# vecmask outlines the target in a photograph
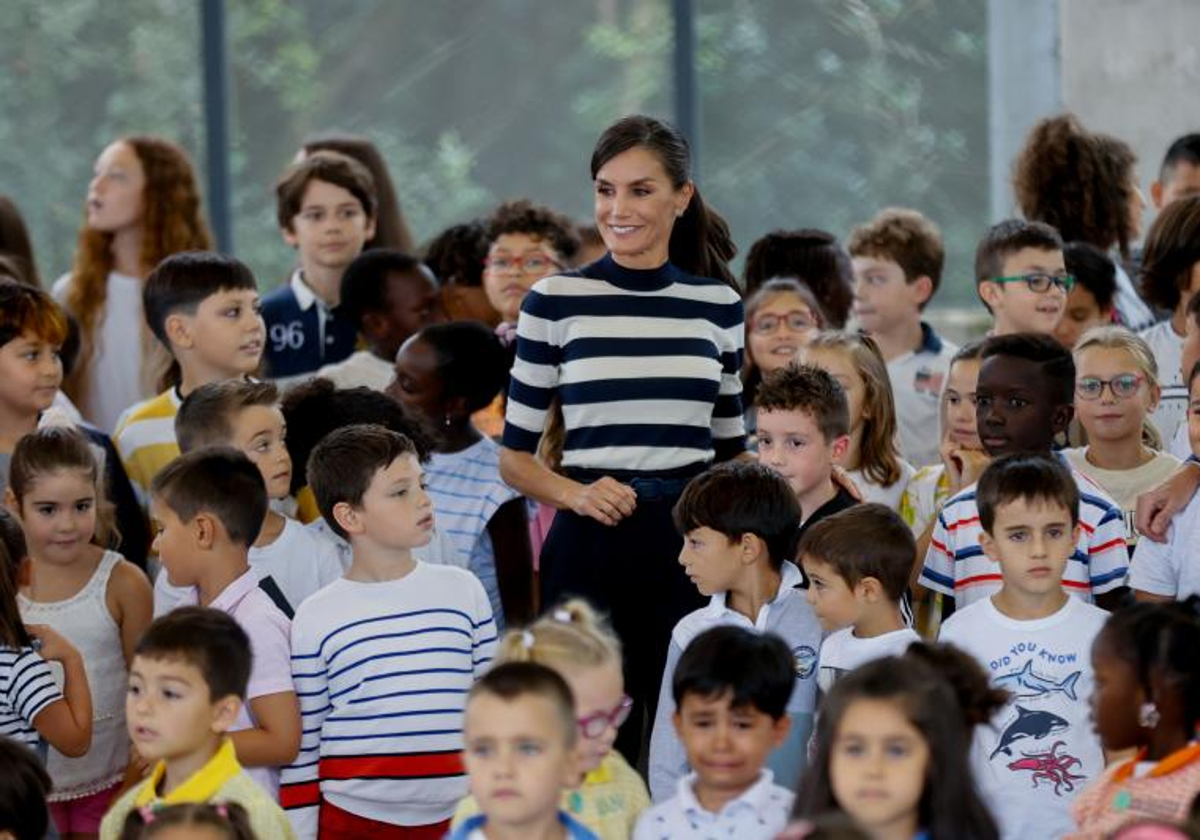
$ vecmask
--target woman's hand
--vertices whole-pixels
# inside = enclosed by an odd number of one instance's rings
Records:
[[[1140,535],[1156,542],[1165,542],[1171,519],[1190,502],[1200,482],[1200,466],[1190,462],[1184,464],[1162,483],[1137,497],[1136,505],[1135,526]]]
[[[622,519],[632,514],[636,506],[636,491],[631,487],[607,476],[588,484],[579,484],[577,490],[570,499],[570,508],[578,515],[590,517],[606,525],[614,526]]]

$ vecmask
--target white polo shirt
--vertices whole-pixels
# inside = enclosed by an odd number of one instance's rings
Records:
[[[950,361],[959,348],[940,338],[928,324],[921,322],[922,340],[920,346],[888,362],[887,367],[894,396],[901,454],[914,468],[939,463],[940,422],[939,415],[940,398],[948,372]]]
[[[1172,519],[1167,532],[1166,542],[1160,543],[1145,539],[1139,541],[1131,562],[1129,585],[1131,589],[1173,598],[1182,601],[1192,594],[1200,594],[1200,562],[1197,562],[1200,536],[1200,494],[1195,494],[1184,509]]]
[[[1150,347],[1157,363],[1161,390],[1159,405],[1151,415],[1151,419],[1160,433],[1165,443],[1173,439],[1180,425],[1185,422],[1188,403],[1188,389],[1182,375],[1182,348],[1183,338],[1176,334],[1169,319],[1138,333]]]
[[[633,840],[672,840],[676,838],[701,838],[749,840],[772,840],[787,824],[794,797],[792,792],[774,783],[772,771],[763,769],[757,782],[739,796],[729,802],[717,814],[706,810],[696,798],[693,787],[697,777],[692,773],[679,780],[676,795],[642,813],[633,834]]]

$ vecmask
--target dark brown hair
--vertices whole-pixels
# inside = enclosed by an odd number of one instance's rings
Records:
[[[699,528],[708,528],[721,534],[731,543],[737,541],[745,534],[752,534],[762,540],[766,547],[770,566],[777,571],[785,561],[792,558],[801,516],[800,505],[788,482],[777,472],[758,462],[733,460],[716,465],[694,478],[687,484],[672,511],[676,529],[684,535]]]
[[[255,406],[275,406],[279,400],[278,388],[272,382],[259,382],[241,379],[208,383],[195,389],[181,403],[173,425],[181,452],[186,453],[205,446],[228,445],[233,434],[232,423],[235,415],[242,410]]]
[[[0,767],[5,768],[0,775],[0,832],[11,834],[17,840],[43,840],[50,827],[50,818],[46,800],[52,788],[51,780],[34,750],[26,745],[0,735]]]
[[[205,681],[212,703],[231,695],[245,700],[251,667],[251,644],[245,630],[228,614],[212,607],[185,606],[175,609],[153,621],[135,647],[134,656],[154,660],[180,660],[197,668]]]
[[[225,840],[258,840],[247,812],[239,803],[231,802],[193,802],[162,806],[135,808],[128,813],[119,840],[149,840],[175,827],[185,826],[209,829],[217,832]]]
[[[736,289],[737,284],[728,264],[737,253],[726,221],[707,205],[696,189],[685,211],[672,228],[669,245],[669,258],[677,267],[695,276],[719,279]],[[669,123],[645,115],[635,115],[622,118],[608,127],[598,140],[591,157],[590,170],[593,180],[604,165],[615,156],[634,148],[642,148],[651,152],[658,158],[674,188],[679,190],[692,180],[690,146],[681,132]]]
[[[68,326],[65,313],[53,299],[39,288],[16,282],[0,282],[0,346],[6,345],[27,331],[51,345],[61,346],[67,338]]]
[[[991,226],[977,245],[975,260],[975,277],[977,286],[985,281],[993,279],[1001,274],[1005,260],[1010,256],[1026,248],[1050,251],[1060,251],[1064,248],[1062,238],[1054,228],[1042,222],[1031,222],[1019,219],[1008,219]]]
[[[749,295],[765,282],[776,277],[796,278],[812,289],[831,328],[841,329],[845,326],[854,298],[854,280],[850,256],[831,233],[814,229],[775,230],[758,239],[748,251],[743,272],[745,293]]]
[[[319,510],[329,526],[339,536],[346,538],[347,534],[333,515],[333,508],[342,501],[354,507],[360,507],[363,497],[377,472],[386,468],[403,455],[419,456],[414,443],[406,436],[376,424],[356,424],[334,430],[322,439],[312,451],[307,463],[307,477]]]
[[[345,189],[359,202],[368,219],[374,219],[377,211],[377,196],[375,184],[368,169],[353,158],[336,151],[316,151],[287,169],[276,184],[277,220],[281,229],[292,231],[294,219],[301,211],[305,193],[310,181],[319,180]]]
[[[758,389],[755,403],[759,412],[793,411],[810,415],[827,443],[849,433],[849,412],[847,399],[841,384],[825,370],[811,365],[793,363],[766,374]]]
[[[1166,310],[1175,310],[1184,294],[1191,288],[1192,269],[1200,259],[1200,196],[1193,196],[1172,202],[1156,217],[1145,239],[1140,272],[1142,297],[1150,304]]]
[[[0,253],[11,260],[17,272],[16,279],[29,285],[40,288],[41,282],[37,269],[32,244],[27,227],[15,203],[9,196],[0,194]]]
[[[998,507],[1018,500],[1039,502],[1061,506],[1068,511],[1072,527],[1079,522],[1080,493],[1072,475],[1057,457],[1043,455],[1013,454],[1000,457],[990,463],[981,475],[976,488],[976,501],[982,529],[992,535]]]
[[[828,565],[852,588],[865,578],[871,577],[879,580],[888,598],[897,602],[906,591],[916,557],[916,546],[911,530],[895,511],[882,504],[864,503],[846,509],[817,522],[806,530],[798,548],[798,558],[808,557]]]
[[[227,446],[216,446],[199,449],[180,456],[156,475],[150,489],[182,522],[188,522],[202,512],[210,513],[219,520],[231,541],[249,548],[258,537],[267,511],[268,502],[266,485],[260,471],[242,452]]]
[[[1065,114],[1041,120],[1030,130],[1024,147],[1015,160],[1012,180],[1017,202],[1026,218],[1052,225],[1065,240],[1083,240],[1105,250],[1116,246],[1125,258],[1134,234],[1128,211],[1133,202],[1136,156],[1127,144],[1115,137],[1089,132],[1073,114]]]
[[[545,206],[537,205],[525,198],[502,203],[493,213],[487,224],[487,238],[492,244],[501,235],[510,233],[523,234],[545,241],[563,261],[572,264],[581,245],[573,221]]]
[[[941,233],[935,224],[918,211],[904,208],[884,208],[870,222],[853,229],[847,243],[847,249],[851,256],[863,256],[889,260],[899,265],[909,283],[922,276],[928,276],[932,282],[931,299],[939,287],[944,261],[944,248]]]
[[[364,244],[364,250],[386,247],[411,254],[415,247],[415,242],[400,205],[386,162],[376,146],[370,140],[359,136],[330,133],[307,137],[302,145],[306,154],[322,151],[335,151],[356,160],[368,170],[371,176],[377,201],[375,216],[375,235]]]
[[[85,472],[95,492],[96,530],[92,537],[94,544],[105,546],[119,542],[112,505],[107,501],[97,456],[85,436],[76,427],[48,426],[36,430],[20,439],[13,451],[9,469],[9,485],[20,506],[40,476],[61,470],[79,470]]]

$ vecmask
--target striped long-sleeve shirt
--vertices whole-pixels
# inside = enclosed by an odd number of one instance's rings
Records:
[[[920,584],[954,598],[958,610],[999,591],[1002,582],[999,566],[986,557],[980,543],[982,529],[976,499],[976,485],[971,485],[947,501],[937,519],[920,577]],[[1070,469],[1080,493],[1079,511],[1080,537],[1064,571],[1062,585],[1067,592],[1091,602],[1094,596],[1124,585],[1129,564],[1122,513],[1110,497],[1084,474]]]
[[[283,770],[280,798],[300,838],[316,838],[319,805],[323,799],[353,814],[396,825],[426,825],[449,818],[467,789],[462,759],[462,717],[468,690],[492,659],[497,636],[487,596],[477,579],[464,569],[420,563],[401,580],[367,584],[342,578],[305,600],[292,622],[293,677],[302,712],[302,744],[295,763]]]
[[[719,281],[691,276],[668,263],[655,270],[627,270],[607,256],[574,275],[556,275],[539,280],[525,299],[518,323],[517,355],[512,371],[503,442],[507,448],[534,453],[554,395],[560,397],[566,431],[562,464],[566,467],[644,472],[676,469],[734,455],[745,448],[740,375],[744,342],[744,311],[737,292]]]

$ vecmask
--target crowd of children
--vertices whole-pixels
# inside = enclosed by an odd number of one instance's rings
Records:
[[[0,352],[0,837],[477,840],[864,837],[881,840],[1168,836],[1200,838],[1200,196],[1200,134],[1174,142],[1150,191],[1157,214],[1136,254],[1138,193],[1127,146],[1064,115],[1037,124],[1017,162],[1013,183],[1024,215],[981,232],[974,281],[991,329],[960,348],[937,334],[925,314],[943,279],[939,228],[915,209],[886,208],[839,240],[823,230],[773,231],[750,248],[741,283],[732,275],[729,227],[698,193],[683,136],[661,120],[627,116],[604,131],[593,153],[594,229],[521,198],[444,233],[417,255],[379,152],[358,137],[311,142],[277,183],[278,229],[298,261],[287,281],[264,296],[248,267],[211,249],[187,155],[159,137],[121,137],[99,155],[73,270],[44,293],[29,252],[1,263]],[[1061,190],[1067,152],[1115,181]]]

